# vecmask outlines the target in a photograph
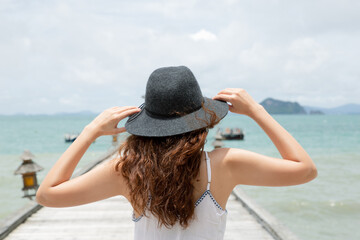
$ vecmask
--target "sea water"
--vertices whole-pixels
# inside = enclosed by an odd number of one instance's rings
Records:
[[[274,118],[294,136],[310,155],[318,168],[318,178],[308,183],[294,186],[278,187],[240,186],[250,197],[303,240],[313,239],[319,240],[332,239],[360,239],[360,115],[275,115]],[[22,183],[21,176],[12,174],[21,163],[20,156],[25,149],[29,149],[35,156],[34,161],[45,169],[38,173],[38,182],[42,180],[53,165],[70,144],[64,142],[64,133],[79,133],[96,115],[66,115],[42,116],[35,116],[0,116],[0,221],[27,204],[30,200],[22,198]],[[266,135],[254,121],[247,117],[230,113],[220,124],[210,131],[206,145],[206,150],[211,150],[217,128],[235,127],[242,128],[246,138],[242,141],[224,141],[224,147],[231,147],[240,148],[275,157],[280,157],[279,153]],[[77,169],[104,154],[112,145],[110,136],[99,137],[91,146],[80,162]]]

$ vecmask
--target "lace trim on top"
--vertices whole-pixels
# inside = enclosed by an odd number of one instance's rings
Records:
[[[227,210],[222,208],[220,205],[213,196],[210,191],[211,190],[206,190],[202,195],[197,201],[195,204],[195,207],[199,205],[206,196],[207,195],[209,195],[211,199],[215,205],[217,207],[221,210],[225,212],[227,212]]]
[[[135,214],[133,210],[132,217],[132,221],[137,222],[143,217],[143,214],[138,217],[135,217]]]

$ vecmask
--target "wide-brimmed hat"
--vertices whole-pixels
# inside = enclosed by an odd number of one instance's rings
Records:
[[[228,109],[228,105],[226,102],[210,99],[203,96],[198,83],[194,75],[189,68],[182,66],[177,67],[166,67],[155,70],[149,77],[146,88],[145,101],[140,107],[142,110],[135,114],[131,115],[125,125],[127,132],[134,135],[152,137],[160,137],[176,135],[207,127],[211,120],[211,114],[202,107],[202,105],[207,109],[214,112],[219,120],[226,116]]]

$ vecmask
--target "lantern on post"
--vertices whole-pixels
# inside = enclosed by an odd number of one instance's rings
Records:
[[[218,148],[222,148],[224,145],[222,141],[220,140],[215,140],[215,142],[214,140],[212,144],[214,147],[214,149]]]
[[[14,173],[15,175],[20,174],[22,175],[23,179],[23,186],[22,190],[24,191],[24,195],[23,198],[26,197],[32,200],[32,197],[36,195],[36,192],[39,186],[37,182],[36,172],[43,170],[43,168],[31,160],[35,157],[34,156],[29,150],[25,150],[21,156],[22,161],[23,161],[21,165],[18,167]],[[34,191],[31,195],[29,192],[30,190],[34,190]]]
[[[114,135],[112,135],[112,145],[117,145],[118,141],[118,135],[116,134]]]

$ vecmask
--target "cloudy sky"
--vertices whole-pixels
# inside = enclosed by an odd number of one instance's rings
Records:
[[[116,105],[140,105],[147,79],[151,72],[158,67],[177,65],[185,65],[192,69],[200,84],[204,95],[211,97],[223,88],[232,87],[244,87],[258,102],[269,96],[283,100],[297,101],[301,104],[324,107],[333,107],[348,103],[360,103],[360,2],[355,0],[221,0],[171,0],[155,1],[151,0],[96,1],[84,0],[40,1],[0,0],[0,114],[75,112],[85,110],[97,112]]]

